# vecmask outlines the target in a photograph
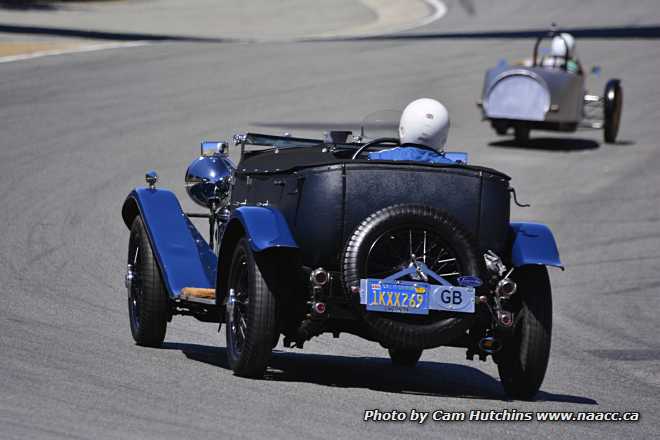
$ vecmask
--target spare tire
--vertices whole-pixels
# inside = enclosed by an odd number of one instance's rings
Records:
[[[359,294],[354,293],[354,287],[360,285],[360,279],[369,278],[382,279],[408,267],[413,258],[424,260],[428,267],[451,283],[457,286],[457,278],[462,275],[481,276],[482,267],[475,242],[450,215],[437,209],[422,205],[400,204],[381,209],[363,220],[348,240],[342,256],[342,272],[343,282],[353,305],[360,313],[374,336],[385,348],[404,349],[425,349],[445,345],[464,334],[474,320],[473,314],[430,310],[429,315],[413,315],[368,311],[360,302]]]

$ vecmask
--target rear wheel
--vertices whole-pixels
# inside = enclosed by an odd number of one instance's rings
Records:
[[[395,205],[378,211],[365,219],[354,231],[345,248],[342,261],[342,276],[347,293],[360,285],[360,280],[366,278],[382,279],[409,267],[413,260],[424,262],[430,269],[454,285],[458,285],[457,278],[462,275],[480,276],[480,265],[476,249],[472,241],[455,220],[445,213],[430,207],[418,205]],[[428,315],[414,315],[367,311],[364,305],[360,304],[359,295],[351,293],[351,301],[360,313],[374,336],[387,348],[410,350],[419,350],[445,345],[465,333],[473,320],[473,315],[431,310]],[[404,280],[417,281],[407,276]]]
[[[501,135],[506,135],[508,131],[508,124],[503,121],[499,120],[497,121],[493,121],[492,124],[493,129],[495,130],[496,134]]]
[[[226,332],[228,361],[235,374],[239,376],[250,377],[262,377],[272,354],[272,349],[277,336],[276,327],[276,304],[275,297],[266,284],[246,238],[242,238],[238,243],[234,252],[229,272],[229,295],[226,308]]]
[[[614,143],[618,134],[622,109],[623,92],[619,80],[614,79],[609,81],[606,86],[603,98],[604,102],[604,139],[606,143]]]
[[[169,299],[141,217],[137,215],[132,224],[129,242],[128,263],[132,267],[133,279],[128,290],[128,306],[131,332],[135,342],[139,345],[154,347],[161,346],[165,336],[167,324],[169,317]]]
[[[423,350],[419,349],[389,349],[388,351],[392,362],[394,366],[409,367],[414,367],[417,363],[421,356]]]
[[[551,289],[546,266],[523,266],[514,271],[513,276],[518,286],[517,292],[514,296],[518,302],[513,335],[508,339],[504,341],[503,349],[495,355],[501,381],[506,393],[512,397],[526,400],[532,399],[539,389],[544,378],[549,359],[551,341],[552,319],[552,306]]]
[[[515,141],[519,144],[525,144],[529,142],[530,135],[530,131],[529,127],[520,125],[514,127],[514,131]]]

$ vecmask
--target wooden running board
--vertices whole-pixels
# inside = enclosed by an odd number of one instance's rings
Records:
[[[186,300],[197,298],[206,299],[215,299],[215,289],[203,288],[186,287],[181,290],[180,298]]]

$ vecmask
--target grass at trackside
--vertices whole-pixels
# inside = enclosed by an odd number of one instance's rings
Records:
[[[0,57],[4,57],[11,56],[36,53],[72,49],[81,46],[81,41],[67,41],[59,40],[57,41],[0,41]]]

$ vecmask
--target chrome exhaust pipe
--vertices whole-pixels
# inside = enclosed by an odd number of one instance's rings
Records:
[[[508,278],[503,278],[505,279],[500,280],[497,285],[495,289],[496,294],[501,297],[508,298],[514,294],[517,290],[517,284],[512,280]]]
[[[319,267],[311,272],[310,277],[310,282],[316,287],[323,287],[329,282],[330,278],[330,274],[324,269]]]
[[[513,325],[513,314],[509,311],[500,311],[498,315],[498,320],[500,324],[504,327],[512,327]]]
[[[323,315],[326,311],[327,307],[325,303],[323,302],[317,302],[312,304],[312,308],[313,312],[317,315]]]

